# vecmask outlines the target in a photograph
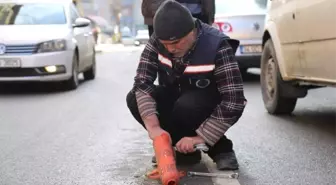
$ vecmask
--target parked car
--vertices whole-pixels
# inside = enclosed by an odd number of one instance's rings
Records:
[[[217,28],[224,33],[230,37],[236,39],[240,41],[240,45],[236,52],[236,56],[241,72],[244,74],[248,69],[253,67],[258,68],[260,67],[260,61],[262,50],[262,37],[265,17],[267,9],[267,0],[215,0],[216,8],[215,23],[212,25]]]
[[[125,34],[121,36],[121,43],[125,46],[133,46],[135,45],[135,41],[136,41],[134,37],[135,36]]]
[[[261,83],[262,95],[265,107],[270,114],[290,114],[295,108],[297,99],[305,97],[309,89],[328,86],[332,87],[336,87],[336,59],[335,55],[336,41],[336,18],[333,7],[336,7],[336,0],[330,0],[317,1],[313,0],[293,0],[291,1],[270,1],[262,43],[263,51],[261,61]]]
[[[131,31],[130,28],[126,27],[124,27],[121,31],[121,43],[125,46],[134,46],[135,42],[135,37],[133,36]]]
[[[138,30],[135,38],[135,45],[139,46],[139,45],[143,44],[147,44],[147,43],[149,40],[149,31],[147,30]]]
[[[76,8],[71,0],[60,0],[56,1],[52,0],[7,0],[5,1],[0,1],[0,82],[7,81],[57,81],[62,82],[67,89],[76,89],[79,83],[78,74],[83,72],[85,80],[95,79],[96,71],[95,48],[95,42],[89,26],[91,21],[79,16]]]

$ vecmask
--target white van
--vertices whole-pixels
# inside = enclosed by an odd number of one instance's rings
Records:
[[[268,14],[266,15],[265,26],[262,43],[263,49],[261,60],[261,85],[264,104],[268,112],[272,114],[290,114],[294,109],[298,98],[302,98],[306,96],[308,89],[336,85],[336,0],[269,0],[268,5]]]

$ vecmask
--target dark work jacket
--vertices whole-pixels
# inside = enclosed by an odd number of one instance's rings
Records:
[[[160,50],[158,54],[159,65],[159,69],[158,76],[160,85],[175,89],[181,93],[191,90],[196,89],[207,89],[211,91],[218,91],[214,77],[215,61],[216,54],[218,49],[220,45],[223,40],[227,40],[233,49],[234,54],[239,46],[239,41],[230,38],[218,30],[204,23],[199,22],[200,26],[201,34],[191,55],[189,59],[189,63],[184,70],[183,69],[180,73],[173,69],[173,65],[172,60],[170,57],[171,55],[165,50]]]

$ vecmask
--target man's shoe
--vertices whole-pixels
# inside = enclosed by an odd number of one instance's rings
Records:
[[[176,163],[179,165],[190,165],[197,164],[201,161],[202,155],[201,157],[201,152],[197,151],[196,152],[189,154],[185,154],[178,152],[176,152]],[[152,163],[158,163],[156,162],[156,158],[154,155],[152,158]]]
[[[217,169],[220,170],[238,170],[239,166],[236,156],[234,151],[226,153],[221,153],[215,156],[213,159],[217,166]]]

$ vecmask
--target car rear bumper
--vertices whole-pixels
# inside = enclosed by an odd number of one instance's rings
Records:
[[[236,56],[237,61],[239,66],[239,68],[260,68],[260,65],[261,55],[251,55],[247,56],[239,55],[241,56]]]
[[[61,52],[55,52],[26,55],[19,54],[17,55],[8,55],[0,56],[0,59],[19,59],[21,62],[21,66],[14,68],[0,68],[0,82],[13,81],[61,81],[69,79],[71,75],[73,51],[63,51]],[[57,71],[53,72],[49,72],[44,68],[48,66],[56,66]]]
[[[260,63],[262,52],[262,40],[257,40],[253,39],[255,40],[240,40],[240,45],[237,49],[236,54],[236,58],[238,62],[238,64],[240,68],[260,68]],[[244,53],[242,48],[248,46],[254,46],[259,48],[258,51],[259,52],[248,53]]]
[[[141,44],[147,44],[149,40],[150,39],[136,39],[136,41],[137,41]]]

